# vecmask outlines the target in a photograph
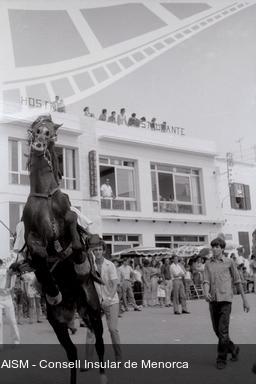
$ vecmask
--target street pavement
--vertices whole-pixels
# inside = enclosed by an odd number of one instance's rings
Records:
[[[138,367],[137,369],[107,369],[109,384],[170,384],[199,384],[226,384],[230,382],[234,384],[256,384],[256,378],[251,369],[256,357],[256,295],[250,293],[247,297],[251,308],[249,313],[243,313],[241,296],[234,296],[230,332],[231,340],[240,345],[241,351],[238,362],[229,362],[224,370],[220,371],[215,368],[216,347],[217,340],[211,326],[208,305],[204,300],[188,301],[188,308],[191,313],[178,316],[173,314],[173,308],[145,308],[140,312],[132,310],[125,312],[119,323],[119,329],[121,338],[124,361],[130,360],[139,362],[143,359],[159,362],[164,361],[184,361],[189,363],[189,369],[170,369],[166,368],[150,369]],[[29,324],[26,320],[23,325],[19,326],[22,344],[30,344],[28,348],[32,356],[38,359],[43,358],[48,360],[57,358],[66,359],[64,352],[58,344],[56,336],[44,318],[42,324]],[[34,384],[43,384],[50,383],[54,379],[55,384],[68,384],[68,370],[62,369],[32,369],[26,370],[1,370],[1,376],[4,384],[15,384],[19,382],[30,382]],[[84,348],[86,328],[78,328],[77,334],[71,336],[74,343],[79,344],[79,359],[85,360]],[[78,384],[87,383],[100,383],[97,369],[93,369],[86,373],[78,372]],[[106,359],[113,360],[113,353],[110,339],[106,324],[104,319],[104,340],[106,344]],[[0,357],[7,358],[8,348],[4,349]],[[5,323],[5,341],[9,340],[7,325]],[[39,348],[31,344],[40,344]],[[16,348],[18,352],[21,346]],[[19,380],[17,382],[17,371]]]
[[[191,313],[178,316],[173,314],[173,308],[143,308],[141,312],[134,311],[131,307],[129,312],[125,312],[119,320],[119,329],[122,344],[216,344],[216,337],[211,326],[208,305],[203,299],[188,301],[188,308]],[[240,344],[256,344],[256,295],[252,294],[246,295],[250,305],[250,313],[243,313],[241,296],[235,296],[233,301],[230,331],[231,338],[236,342]],[[46,319],[43,317],[43,323],[37,324],[38,323],[31,324],[25,319],[23,325],[19,326],[22,344],[54,344],[59,342]],[[77,344],[81,344],[85,342],[86,328],[80,328],[77,319],[76,324],[78,330],[76,334],[72,336],[72,340]],[[106,343],[111,343],[105,320],[104,321],[104,339]],[[6,343],[10,342],[8,326],[5,324],[4,332]]]

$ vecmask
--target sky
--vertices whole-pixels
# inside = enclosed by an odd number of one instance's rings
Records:
[[[237,141],[241,139],[242,153],[244,159],[249,160],[253,157],[251,148],[256,142],[255,128],[256,116],[256,46],[255,42],[256,30],[256,4],[210,27],[168,51],[152,61],[111,85],[78,103],[69,106],[68,110],[79,114],[84,106],[88,105],[97,116],[102,108],[106,108],[110,111],[126,107],[128,114],[136,112],[138,117],[145,116],[149,119],[154,116],[160,121],[165,120],[174,125],[184,127],[188,136],[210,139],[216,141],[218,152],[223,153],[231,151],[240,156],[240,145]]]
[[[169,124],[184,128],[187,136],[213,140],[217,143],[217,152],[224,154],[230,151],[246,160],[255,160],[256,154],[252,149],[256,142],[255,128],[256,114],[256,0],[252,0],[254,5],[239,11],[172,47],[152,60],[104,88],[82,100],[77,92],[76,103],[67,105],[67,111],[82,116],[84,106],[88,105],[97,117],[103,108],[107,108],[109,113],[113,110],[119,111],[122,107],[126,107],[128,118],[131,113],[136,112],[138,117],[146,116],[148,120],[155,116],[159,123],[166,120]],[[32,2],[17,2],[17,8],[9,10],[9,3],[5,2],[7,11],[2,23],[3,36],[6,27],[10,29],[10,48],[6,37],[3,52],[7,80],[14,83],[13,87],[20,86],[19,82],[15,83],[15,76],[21,74],[21,78],[27,79],[27,96],[49,100],[53,95],[49,94],[46,85],[47,80],[52,85],[54,94],[58,94],[67,99],[73,91],[68,78],[60,74],[70,67],[70,77],[75,83],[76,77],[71,72],[76,70],[76,58],[85,68],[90,62],[90,51],[95,42],[83,23],[85,18],[100,43],[99,55],[104,54],[105,47],[112,49],[114,56],[118,50],[118,44],[125,44],[135,38],[135,49],[139,44],[142,35],[161,28],[167,24],[138,1],[121,1],[111,6],[104,1],[99,3],[105,7],[86,8],[87,1],[76,2],[73,8],[56,0],[51,8],[48,3],[36,0],[37,7],[33,10]],[[201,16],[200,12],[206,3],[186,4],[176,2],[176,12],[180,12],[179,19],[186,20],[186,12],[194,7],[194,12],[198,12],[198,20]],[[164,7],[173,7],[173,3],[168,2]],[[88,48],[83,40],[91,43]],[[92,60],[100,61],[101,56]],[[16,90],[12,89],[17,99]]]

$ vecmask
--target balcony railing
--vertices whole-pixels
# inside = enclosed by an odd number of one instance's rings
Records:
[[[131,199],[125,198],[127,199],[115,198],[101,198],[101,209],[114,210],[137,211],[137,202],[135,199]]]
[[[202,204],[198,204],[186,203],[185,202],[181,203],[166,202],[160,201],[157,201],[153,202],[153,211],[156,212],[176,213],[183,214],[202,214],[203,210],[202,209]]]

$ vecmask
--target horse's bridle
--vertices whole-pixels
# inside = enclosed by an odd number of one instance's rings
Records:
[[[53,195],[58,191],[60,191],[60,189],[61,188],[57,187],[52,190],[52,191],[47,194],[39,193],[31,193],[30,192],[29,197],[35,197],[48,199],[52,198]]]

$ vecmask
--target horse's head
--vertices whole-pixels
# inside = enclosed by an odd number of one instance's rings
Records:
[[[61,125],[53,123],[51,115],[41,115],[33,122],[29,130],[28,129],[29,141],[33,149],[37,151],[42,152],[46,150],[49,146],[51,144],[57,139],[57,131]]]

